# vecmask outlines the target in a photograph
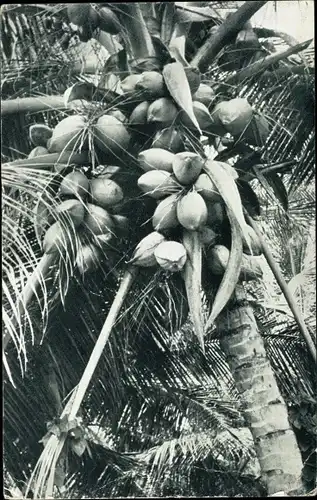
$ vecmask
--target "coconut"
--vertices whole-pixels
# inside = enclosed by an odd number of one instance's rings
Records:
[[[72,247],[74,249],[76,246],[76,236],[72,228],[66,226],[57,221],[49,227],[44,236],[43,245],[43,249],[46,254],[59,253],[63,253]]]
[[[223,202],[212,202],[206,201],[207,211],[208,212],[207,219],[207,225],[214,229],[218,229],[223,223],[226,217],[225,207],[224,206]]]
[[[56,213],[59,214],[72,221],[74,227],[78,228],[83,221],[85,214],[85,208],[83,204],[79,201],[74,199],[66,200],[57,206]]]
[[[129,263],[142,267],[150,267],[156,265],[157,263],[154,253],[157,246],[164,241],[165,241],[165,237],[158,232],[154,231],[141,240],[137,246],[135,250],[132,258]]]
[[[87,177],[81,172],[77,171],[73,171],[64,177],[61,183],[60,188],[60,194],[67,196],[74,196],[83,199],[87,197],[89,189],[89,181]]]
[[[49,154],[47,149],[45,147],[41,146],[37,146],[29,153],[28,158],[35,158],[35,157],[47,154]]]
[[[170,152],[160,148],[152,148],[139,153],[138,158],[139,166],[146,172],[153,170],[163,170],[168,172],[172,172],[173,170],[172,166],[175,155]]]
[[[184,68],[187,78],[190,89],[192,95],[196,93],[200,85],[201,79],[200,70],[196,67],[189,66]]]
[[[172,272],[176,272],[181,270],[185,264],[187,257],[186,249],[181,243],[173,241],[164,241],[157,246],[154,253],[156,260],[161,267],[165,270]]]
[[[90,180],[90,196],[92,203],[100,206],[104,208],[108,208],[114,206],[122,201],[124,196],[121,188],[116,182],[112,180],[107,178],[103,178],[103,175],[98,177]]]
[[[78,146],[87,147],[87,135],[85,132],[87,129],[87,125],[84,117],[79,115],[72,115],[60,121],[54,129],[52,136],[47,142],[47,148],[49,153],[60,152],[67,150],[71,150],[78,149]]]
[[[97,122],[94,126],[94,136],[95,144],[102,150],[106,153],[116,156],[127,150],[130,142],[130,135],[127,130],[125,126],[116,118],[112,116],[108,115],[104,115],[99,118]]]
[[[204,200],[200,194],[196,192],[189,192],[178,201],[177,208],[177,216],[180,223],[183,227],[189,230],[197,230],[206,224],[207,218],[208,213],[206,204]]]
[[[147,118],[148,122],[152,122],[159,123],[166,127],[172,124],[175,120],[178,114],[178,111],[174,103],[170,98],[162,97],[152,102],[148,109],[148,113]]]
[[[182,138],[178,130],[173,127],[169,127],[157,132],[154,137],[152,144],[152,148],[161,148],[172,152],[177,153],[184,150],[184,146]]]
[[[148,109],[151,103],[147,101],[143,101],[135,107],[133,111],[130,116],[129,123],[130,127],[132,125],[143,125],[147,123],[147,119]]]
[[[242,236],[243,246],[243,250],[244,254],[256,256],[260,256],[262,253],[262,246],[259,238],[257,234],[252,227],[247,225],[246,227],[251,245],[252,253],[251,252],[249,247],[244,237],[245,236]]]
[[[203,167],[203,162],[201,158],[198,154],[191,152],[182,152],[175,155],[173,162],[173,171],[176,178],[181,184],[187,185],[192,183],[196,180],[200,173]]]
[[[74,4],[68,4],[67,7],[67,14],[70,22],[75,25],[80,26],[82,26],[86,24],[89,17],[92,9],[91,4],[87,3],[79,4],[80,3],[76,3]]]
[[[141,79],[141,75],[139,74],[133,74],[126,77],[126,78],[121,81],[121,88],[124,94],[131,93],[131,94],[135,92],[136,90],[136,86],[137,82]]]
[[[114,35],[118,34],[121,31],[122,27],[116,14],[109,8],[105,6],[103,6],[99,11],[99,26],[101,30],[111,34]]]
[[[213,229],[212,229],[208,226],[204,226],[199,230],[201,242],[205,245],[209,246],[215,244],[217,239],[217,235]]]
[[[205,200],[212,201],[219,201],[222,199],[215,185],[208,175],[205,173],[201,173],[203,174],[200,174],[196,181],[194,185],[195,189]]]
[[[100,250],[96,246],[92,244],[88,244],[80,247],[77,253],[76,259],[76,263],[79,273],[82,275],[89,271],[97,270],[101,257]]]
[[[180,190],[180,186],[175,179],[172,174],[163,170],[152,170],[142,175],[138,180],[138,185],[141,190],[146,194],[156,199],[159,199],[174,193]]]
[[[114,117],[118,120],[123,123],[127,122],[127,117],[123,114],[121,110],[114,108],[115,109],[107,110],[107,114],[108,116],[112,116]]]
[[[85,215],[84,222],[85,227],[92,233],[95,235],[99,235],[113,231],[115,224],[113,219],[111,216],[104,208],[88,203],[87,206],[87,211]]]
[[[141,75],[141,77],[136,85],[136,89],[142,91],[146,97],[151,98],[159,98],[164,96],[167,92],[162,74],[156,71],[144,71]]]
[[[193,101],[199,102],[203,104],[208,108],[211,103],[215,97],[215,93],[213,89],[209,86],[201,83],[199,86],[198,90],[196,92],[193,96]]]
[[[115,223],[116,229],[120,230],[119,231],[119,232],[126,233],[129,229],[130,222],[128,218],[125,216],[119,215],[115,214],[117,215],[113,215],[112,217]]]
[[[214,109],[212,115],[216,121],[220,121],[224,128],[234,136],[240,135],[247,128],[251,121],[253,114],[252,108],[248,102],[246,98],[236,98],[228,101],[224,101],[217,104]]]
[[[225,246],[221,245],[216,245],[207,250],[207,265],[214,275],[223,275],[227,267],[230,255],[229,250]],[[258,257],[249,256],[244,254],[242,258],[242,263],[239,277],[239,281],[249,281],[260,278],[264,275],[261,266],[260,261]]]
[[[198,101],[193,101],[193,108],[194,114],[196,118],[201,129],[205,131],[209,131],[213,125],[213,121],[211,117],[210,113],[207,107],[202,103]],[[181,122],[187,127],[191,129],[195,128],[192,122],[184,111],[180,111],[180,116]]]
[[[51,138],[54,130],[44,124],[35,124],[30,126],[29,130],[29,134],[30,140],[34,146],[41,146],[45,148],[46,148],[47,144],[47,141]]]
[[[179,198],[179,194],[177,193],[171,195],[159,202],[155,210],[152,218],[152,222],[153,226],[156,231],[164,230],[172,228],[177,227],[179,223],[177,216],[177,203]]]

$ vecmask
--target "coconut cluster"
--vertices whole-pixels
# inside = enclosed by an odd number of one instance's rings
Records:
[[[220,233],[226,215],[224,202],[211,178],[204,170],[205,161],[199,154],[186,151],[175,153],[159,148],[152,148],[139,153],[138,157],[139,165],[144,172],[138,179],[138,186],[143,193],[157,200],[157,206],[152,217],[152,223],[154,231],[139,243],[131,262],[136,265],[147,267],[158,264],[166,270],[174,272],[180,270],[186,262],[186,251],[182,243],[174,241],[166,241],[175,228],[180,228],[180,235],[185,230],[198,232],[201,242],[205,249],[207,265],[215,275],[224,274],[229,258],[229,250],[223,245],[219,244]],[[261,246],[257,236],[253,229],[249,226],[249,232],[252,256],[246,254],[251,252],[245,240],[243,246],[245,252],[241,274],[241,279],[246,280],[257,278],[262,275],[261,268],[254,257],[261,255]],[[213,168],[224,167],[234,180],[238,177],[237,173],[230,165],[219,162],[213,162]]]
[[[90,179],[81,171],[75,170],[63,178],[59,190],[59,197],[61,202],[51,214],[50,221],[52,223],[45,233],[43,241],[43,251],[48,254],[57,252],[62,253],[66,251],[75,251],[77,268],[82,275],[86,272],[97,268],[103,253],[114,238],[123,236],[128,231],[128,219],[117,212],[124,197],[121,187],[114,181],[106,175]]]

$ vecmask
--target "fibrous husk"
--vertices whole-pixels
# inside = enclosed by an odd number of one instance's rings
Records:
[[[244,132],[250,123],[253,115],[253,111],[251,107],[246,98],[236,98],[228,101],[222,101],[216,105],[212,112],[212,117],[216,122],[220,122],[226,130],[228,132],[234,136],[239,135]]]
[[[171,272],[175,272],[179,271],[184,267],[187,257],[187,253],[185,247],[181,243],[174,241],[164,241],[157,246],[154,252],[155,257],[157,262],[163,269]]]
[[[216,245],[208,249],[207,254],[207,265],[214,275],[223,275],[228,264],[230,252],[225,246],[221,245]],[[239,281],[249,281],[257,279],[262,278],[263,274],[262,268],[258,257],[251,256],[243,254],[241,269],[239,277]]]
[[[157,263],[154,253],[157,246],[165,240],[164,236],[156,231],[154,231],[141,240],[137,246],[131,259],[129,263],[142,267],[148,267],[155,266]]]
[[[177,227],[179,223],[177,216],[177,203],[179,198],[179,194],[175,193],[162,200],[157,206],[155,210],[152,218],[153,228],[157,231],[161,231],[172,228]]]
[[[161,148],[169,151],[173,153],[177,153],[183,150],[184,146],[182,138],[180,132],[172,126],[159,131],[155,134],[152,144],[152,148]]]
[[[49,154],[48,150],[45,147],[41,146],[37,146],[29,153],[28,158],[35,158],[35,157],[47,154]]]
[[[123,192],[120,186],[114,181],[108,178],[103,178],[103,175],[98,177],[90,180],[90,195],[92,203],[100,206],[104,208],[109,208],[114,206],[122,201],[124,196]]]
[[[197,101],[203,104],[208,108],[211,104],[215,97],[215,93],[213,89],[209,86],[201,83],[196,91],[193,96],[193,102]]]
[[[99,249],[95,245],[91,244],[87,244],[79,247],[76,258],[76,264],[79,272],[82,276],[86,273],[97,269],[101,259],[101,254]]]
[[[84,224],[87,229],[89,235],[89,232],[95,235],[100,235],[106,233],[112,233],[114,229],[115,225],[113,218],[111,216],[104,208],[88,203],[87,206],[87,211],[84,218]]]
[[[182,152],[175,155],[173,162],[173,171],[176,178],[181,184],[186,185],[192,184],[197,178],[202,170],[203,166],[203,161],[201,157],[197,154],[192,152]]]
[[[207,218],[208,213],[206,204],[204,200],[200,194],[196,192],[189,192],[180,199],[177,204],[177,216],[180,223],[183,227],[189,230],[197,230],[206,224]]]
[[[89,192],[89,181],[85,174],[79,171],[73,171],[64,177],[61,183],[60,188],[60,193],[61,195],[77,197],[81,199],[85,199]]]
[[[50,153],[79,149],[79,147],[84,149],[87,148],[87,125],[84,117],[80,115],[72,115],[60,121],[54,129],[51,138],[47,142],[47,148]]]
[[[123,123],[113,116],[102,115],[94,126],[94,140],[97,146],[103,151],[115,157],[119,156],[128,149],[130,141],[130,135]]]
[[[177,116],[178,111],[174,103],[170,98],[163,97],[156,100],[149,105],[147,117],[148,122],[153,122],[162,124],[162,126],[166,127],[171,125],[175,120]]]
[[[46,254],[59,253],[64,253],[71,248],[73,249],[76,248],[76,236],[71,226],[67,226],[57,221],[49,227],[44,236],[43,245],[43,250]]]
[[[60,215],[70,219],[76,228],[80,226],[83,221],[85,214],[85,208],[83,204],[78,200],[72,199],[68,199],[70,200],[66,200],[57,206],[56,213]]]
[[[143,101],[135,107],[130,116],[129,121],[129,125],[143,125],[147,123],[148,110],[151,103],[147,101]]]
[[[161,170],[152,170],[142,175],[138,180],[138,185],[141,190],[146,194],[152,197],[152,198],[159,199],[174,193],[180,191],[181,188],[171,173]]]
[[[167,94],[167,90],[165,86],[162,74],[156,71],[144,71],[141,75],[141,77],[136,85],[136,90],[141,90],[144,94],[146,98],[159,98],[164,96]]]
[[[204,173],[203,173],[201,174],[200,174],[196,181],[194,185],[196,191],[207,201],[219,201],[222,199],[215,185],[208,175]]]
[[[172,172],[173,168],[172,166],[175,155],[167,150],[159,148],[153,148],[146,150],[139,153],[138,158],[139,166],[146,172],[153,170],[163,170],[168,172]]]
[[[45,148],[46,148],[47,144],[47,141],[51,138],[54,130],[44,124],[35,124],[30,126],[29,131],[29,136],[31,141],[34,146],[41,146]]]
[[[104,6],[98,11],[99,17],[99,27],[101,30],[114,35],[119,33],[121,31],[122,27],[116,14],[109,8],[105,6]]]

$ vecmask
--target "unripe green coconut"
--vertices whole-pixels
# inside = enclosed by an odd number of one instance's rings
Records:
[[[175,155],[173,162],[173,171],[176,178],[181,184],[186,185],[192,184],[197,178],[202,170],[203,166],[203,162],[201,158],[198,154],[191,152],[182,152]]]
[[[175,155],[172,153],[166,150],[158,148],[153,148],[146,150],[139,153],[138,158],[139,166],[146,172],[153,170],[163,170],[168,172],[172,172],[173,170],[172,166]]]
[[[148,114],[147,116],[148,122],[153,122],[158,123],[165,127],[170,126],[175,120],[178,114],[178,111],[174,103],[170,98],[162,97],[152,102],[148,109]]]
[[[236,98],[228,101],[224,101],[217,104],[214,109],[212,115],[215,120],[220,122],[226,130],[228,132],[234,136],[239,135],[244,132],[250,123],[253,115],[253,110],[246,98]]]
[[[121,81],[121,88],[123,92],[123,93],[128,94],[136,92],[136,85],[141,78],[141,74],[133,74],[126,77],[126,78]]]
[[[123,123],[127,122],[127,117],[123,114],[121,110],[115,108],[113,109],[107,110],[107,114],[108,116],[112,116],[114,117],[118,120]]]
[[[202,243],[207,246],[214,245],[216,242],[218,237],[214,230],[212,229],[208,226],[204,226],[199,230],[200,238]]]
[[[208,213],[206,204],[204,200],[201,195],[196,192],[190,192],[185,195],[178,201],[177,208],[177,216],[180,223],[183,227],[189,230],[197,230],[206,224],[207,218]]]
[[[164,96],[167,92],[164,82],[162,74],[156,71],[144,71],[141,75],[141,77],[136,84],[136,89],[142,91],[147,98],[159,98]]]
[[[73,171],[64,177],[61,183],[60,188],[60,193],[61,195],[77,197],[84,200],[87,196],[89,191],[89,181],[87,177],[81,172],[77,171]]]
[[[84,220],[84,224],[87,229],[88,233],[92,233],[95,235],[99,235],[110,232],[110,233],[114,231],[115,224],[111,216],[104,208],[88,203],[87,206],[87,211]]]
[[[152,148],[159,148],[167,150],[173,153],[177,153],[184,150],[184,146],[182,138],[180,132],[172,126],[159,131],[155,135],[152,144]]]
[[[138,185],[141,190],[146,194],[152,197],[152,198],[159,199],[174,193],[180,191],[181,188],[171,173],[161,170],[152,170],[142,175],[138,180]]]
[[[199,102],[203,104],[208,108],[212,102],[215,97],[215,93],[213,89],[209,86],[205,84],[201,83],[199,87],[193,96],[193,101]]]
[[[215,202],[206,200],[207,212],[207,225],[213,229],[219,229],[224,222],[226,218],[226,213],[224,203],[221,201],[217,201]]]
[[[108,178],[103,178],[103,175],[98,177],[90,180],[90,197],[93,204],[98,205],[104,208],[109,208],[114,206],[122,201],[124,196],[121,187],[117,183],[112,180]]]
[[[189,66],[184,68],[187,78],[190,89],[192,95],[196,93],[199,88],[201,80],[201,75],[199,69],[196,67]]]
[[[199,125],[202,131],[209,131],[213,125],[213,121],[211,117],[210,113],[207,107],[202,103],[198,101],[193,101],[193,111]],[[183,110],[180,114],[181,123],[187,127],[191,129],[195,128],[192,122]]]
[[[48,150],[45,147],[41,146],[37,146],[29,153],[28,158],[35,158],[35,157],[47,154],[49,154]]]
[[[151,267],[156,265],[157,263],[154,253],[156,247],[165,240],[165,237],[161,234],[155,231],[154,231],[141,240],[137,246],[135,250],[132,258],[129,263],[142,267]]]
[[[172,272],[176,272],[181,270],[184,266],[187,259],[187,253],[185,247],[181,243],[173,241],[164,241],[157,246],[154,253],[156,260],[160,266],[165,270]]]
[[[147,123],[147,119],[148,111],[150,104],[151,103],[147,101],[143,101],[135,107],[129,118],[129,124],[130,126],[137,125],[143,125]]]
[[[130,141],[130,135],[125,126],[116,118],[112,116],[107,115],[103,115],[98,119],[97,123],[93,126],[94,134],[94,141],[97,146],[103,151],[113,156],[117,156],[121,154],[128,149]]]
[[[83,204],[78,200],[72,199],[68,199],[70,200],[66,200],[57,206],[56,213],[60,215],[65,217],[66,220],[70,220],[76,228],[80,226],[83,221],[85,214],[85,208]]]
[[[219,201],[222,199],[215,185],[208,175],[205,173],[201,173],[203,174],[200,174],[196,181],[194,185],[195,189],[205,200],[212,201]]]
[[[46,254],[59,253],[64,253],[67,251],[76,249],[77,242],[76,239],[76,235],[70,227],[60,223],[61,222],[57,221],[49,227],[44,236],[43,245],[43,249]]]
[[[230,251],[226,247],[222,245],[216,245],[208,249],[207,254],[207,267],[211,270],[213,274],[218,275],[223,275],[227,267],[230,255]],[[259,258],[243,254],[241,268],[239,277],[239,281],[249,281],[257,279],[262,278],[263,272]]]
[[[30,126],[29,130],[29,134],[30,140],[34,146],[40,146],[46,148],[47,144],[47,141],[51,138],[54,130],[44,124],[35,124]]]
[[[153,228],[157,231],[159,231],[177,227],[179,223],[177,216],[177,203],[179,199],[179,194],[177,193],[171,195],[159,202],[154,212],[152,219]]]
[[[128,218],[128,217],[116,214],[112,216],[112,217],[115,223],[116,229],[120,233],[125,233],[129,230],[130,222]]]
[[[87,148],[87,124],[84,117],[80,115],[72,115],[60,121],[54,129],[52,136],[47,142],[47,148],[50,153],[79,149],[78,147]]]

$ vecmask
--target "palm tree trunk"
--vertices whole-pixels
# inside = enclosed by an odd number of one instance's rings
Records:
[[[251,306],[248,304],[243,286],[238,285],[226,309],[222,312],[217,321],[217,328],[221,337],[221,346],[225,354],[237,387],[243,402],[243,411],[254,440],[255,448],[262,472],[262,480],[267,490],[268,495],[281,491],[295,490],[301,486],[301,475],[302,463],[301,456],[295,437],[288,420],[287,408],[279,390],[261,338]]]

